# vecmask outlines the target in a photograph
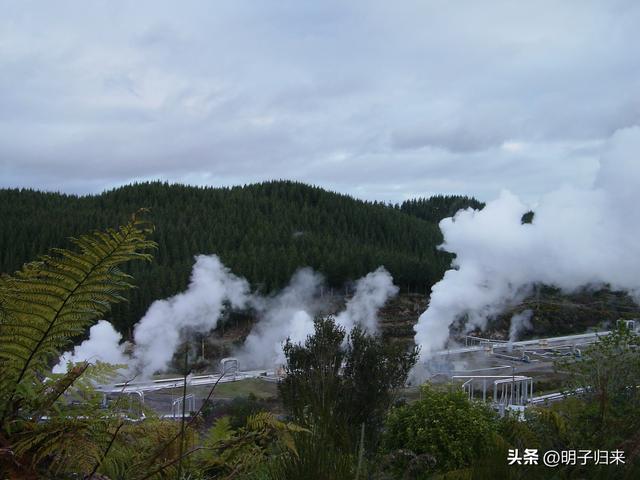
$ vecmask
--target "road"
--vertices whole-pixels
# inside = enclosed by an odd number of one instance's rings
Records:
[[[166,379],[145,381],[143,382],[128,382],[105,385],[101,385],[96,388],[99,392],[116,394],[120,393],[125,394],[129,393],[148,392],[163,390],[167,389],[182,388],[184,384],[184,377],[178,377]],[[219,374],[214,374],[200,375],[187,377],[187,387],[212,385],[216,383],[225,383],[243,380],[251,378],[261,378],[273,380],[277,378],[274,371],[262,370],[251,370],[249,371],[239,371],[235,373],[229,373],[225,375]]]

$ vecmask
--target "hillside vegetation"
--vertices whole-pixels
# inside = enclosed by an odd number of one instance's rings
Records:
[[[125,333],[141,316],[153,300],[173,295],[186,287],[195,254],[217,254],[233,272],[247,278],[253,286],[267,292],[284,286],[296,269],[302,266],[310,266],[324,274],[330,287],[340,288],[381,265],[387,268],[403,291],[427,293],[432,284],[439,280],[450,264],[451,256],[436,249],[443,239],[436,222],[467,206],[480,207],[480,203],[471,198],[455,196],[420,199],[395,205],[363,201],[308,185],[287,181],[275,181],[228,188],[198,187],[155,182],[133,184],[96,195],[78,196],[19,189],[0,189],[0,272],[10,273],[20,268],[23,263],[43,253],[51,246],[67,247],[69,238],[91,230],[122,224],[141,207],[149,208],[156,229],[151,238],[159,244],[154,263],[128,265],[128,272],[135,276],[139,288],[130,294],[130,302],[114,306],[111,320]]]

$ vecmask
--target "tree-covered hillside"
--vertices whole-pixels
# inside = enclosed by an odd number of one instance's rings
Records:
[[[406,202],[402,206],[363,201],[300,183],[285,181],[274,181],[240,187],[224,188],[184,186],[156,182],[135,184],[92,196],[78,196],[13,189],[0,190],[0,271],[10,273],[52,246],[66,247],[71,236],[124,223],[131,213],[142,207],[151,208],[150,218],[157,227],[153,239],[159,243],[155,263],[130,266],[139,287],[131,296],[131,303],[117,306],[113,316],[114,323],[124,332],[138,320],[153,300],[169,296],[185,288],[196,253],[217,254],[234,273],[246,277],[254,287],[267,291],[283,286],[298,267],[310,266],[324,274],[330,286],[341,287],[383,264],[403,290],[427,292],[430,286],[440,278],[450,262],[450,256],[435,249],[442,239],[436,223],[444,213],[471,205],[480,206],[476,200],[463,197],[436,197],[431,201],[423,198],[417,203]]]
[[[443,218],[451,217],[460,210],[470,207],[477,209],[483,209],[485,204],[471,197],[454,195],[450,196],[437,195],[427,198],[418,198],[405,201],[400,205],[400,209],[404,212],[433,223],[439,223]]]

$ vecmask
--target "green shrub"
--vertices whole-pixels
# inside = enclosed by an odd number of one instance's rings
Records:
[[[488,447],[497,430],[496,416],[489,408],[482,404],[470,402],[462,391],[439,391],[429,386],[423,386],[420,400],[412,404],[394,409],[388,417],[383,438],[383,451],[388,455],[400,450],[408,451],[417,456],[430,455],[435,459],[434,470],[445,471],[467,466],[487,452]],[[408,467],[399,463],[395,467],[403,469]]]

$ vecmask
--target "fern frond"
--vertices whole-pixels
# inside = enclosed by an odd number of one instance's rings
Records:
[[[63,467],[66,471],[88,472],[99,459],[108,438],[108,427],[106,423],[92,419],[64,418],[53,418],[48,421],[30,424],[28,429],[23,431],[18,435],[13,447],[17,456],[24,458],[28,456],[32,463],[31,467],[35,469],[37,465],[45,463],[50,472],[55,472]]]
[[[85,362],[81,362],[72,368],[58,379],[50,383],[36,401],[36,407],[31,415],[33,421],[37,421],[45,412],[49,410],[71,385],[79,378],[83,375],[89,366],[89,364]]]
[[[83,333],[90,324],[105,314],[112,304],[124,300],[123,293],[133,287],[130,276],[120,270],[120,265],[131,260],[143,260],[148,261],[153,257],[147,252],[157,245],[146,238],[152,230],[150,224],[134,216],[128,224],[117,229],[110,229],[105,232],[95,232],[72,240],[76,250],[54,249],[51,255],[41,257],[38,261],[27,264],[13,276],[4,276],[0,281],[0,413],[1,417],[0,428],[8,415],[18,411],[33,385],[40,384],[49,363],[68,347],[73,337]]]
[[[212,447],[216,446],[224,441],[228,441],[235,433],[234,429],[231,427],[230,416],[223,416],[217,420],[209,431],[207,438],[206,443],[208,447]]]

